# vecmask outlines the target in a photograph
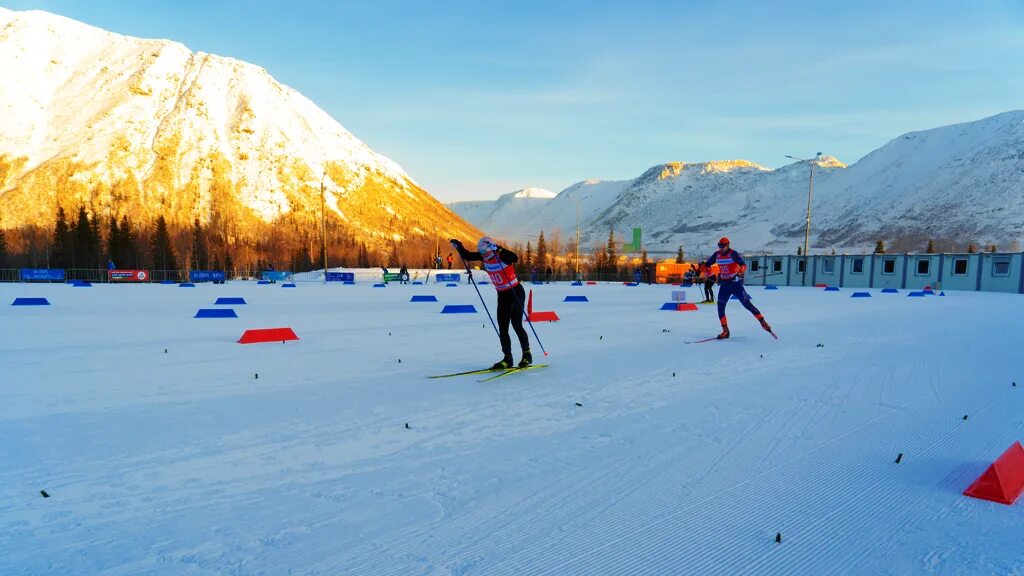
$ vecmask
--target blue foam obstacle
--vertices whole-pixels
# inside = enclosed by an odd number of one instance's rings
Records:
[[[444,286],[449,288],[452,287],[456,287],[459,285],[455,283],[448,283]]]
[[[410,302],[438,302],[437,297],[433,295],[413,295],[410,300]]]
[[[473,305],[445,305],[442,310],[440,314],[448,314],[471,313],[477,313],[477,311]]]
[[[91,283],[87,281],[76,280],[71,283],[72,288],[73,287],[92,287]]]
[[[355,281],[343,281],[342,285],[355,285]]]
[[[571,283],[570,286],[583,286],[583,282],[581,281],[575,281]]]
[[[188,288],[195,288],[195,284],[194,284],[190,282],[183,282],[178,284],[179,287]]]
[[[897,289],[893,288],[885,288],[881,290],[881,293],[896,293],[900,292]]]
[[[635,282],[629,282],[624,285],[630,287],[635,287],[639,285],[639,283]]]
[[[920,291],[912,291],[907,294],[908,297],[923,297],[925,296],[924,292]]]
[[[582,295],[568,295],[564,297],[563,302],[589,302],[588,296]]]
[[[677,311],[679,303],[677,302],[667,302],[661,306],[660,310],[667,311]]]
[[[867,298],[871,297],[871,296],[870,292],[855,292],[851,294],[852,299],[853,298]]]
[[[764,289],[767,290],[778,290],[778,287],[775,285],[765,285]]]
[[[247,304],[243,297],[218,297],[216,301],[215,300],[215,305],[243,305]]]
[[[477,282],[478,285],[487,285],[491,284],[487,281],[480,281],[482,282]]]
[[[46,298],[28,297],[18,297],[12,302],[11,306],[48,306],[52,304]]]
[[[946,296],[944,291],[940,291],[940,294],[939,292],[938,296],[942,296],[942,297]]]
[[[836,292],[840,291],[840,288],[835,286],[829,286],[824,288],[824,291],[832,292]]]
[[[236,318],[238,317],[233,308],[215,308],[213,309],[199,309],[193,318]]]
[[[386,286],[386,284],[382,283],[377,283],[373,285],[373,288],[385,288]]]
[[[423,282],[421,281],[414,281],[410,284],[413,285],[423,285]]]
[[[174,285],[179,284],[175,281],[171,280],[164,280],[159,283],[162,285]]]
[[[268,285],[272,283],[268,280],[259,280],[257,283],[257,285]]]
[[[293,283],[284,283],[286,284],[282,284],[282,288],[296,288],[296,285]]]

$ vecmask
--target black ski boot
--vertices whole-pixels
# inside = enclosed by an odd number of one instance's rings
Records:
[[[492,365],[491,370],[502,370],[509,369],[513,367],[513,358],[510,353],[506,354],[502,360]]]
[[[523,351],[522,358],[518,364],[518,368],[524,368],[532,365],[532,356],[531,351],[527,349]]]

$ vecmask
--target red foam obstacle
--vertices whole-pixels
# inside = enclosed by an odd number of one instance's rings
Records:
[[[682,302],[677,304],[677,311],[693,311],[698,310],[697,304],[693,303],[688,303]]]
[[[1011,506],[1024,490],[1024,448],[1019,441],[1015,441],[969,488],[963,494],[972,497],[997,502]]]
[[[254,329],[246,330],[238,341],[241,344],[276,342],[283,342],[291,340],[300,340],[291,327],[285,327],[283,328]]]
[[[540,311],[534,312],[532,304],[533,300],[532,295],[532,290],[530,290],[529,295],[527,309],[527,317],[530,322],[539,322],[546,321],[550,322],[559,321],[559,318],[554,311]]]
[[[824,288],[828,287],[828,285],[824,283],[818,283],[814,284],[814,287],[819,288]]]

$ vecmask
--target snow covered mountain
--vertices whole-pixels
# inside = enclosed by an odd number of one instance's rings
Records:
[[[510,193],[504,194],[494,201],[478,201],[456,202],[448,204],[448,208],[469,222],[480,221],[493,222],[493,226],[487,230],[489,234],[502,238],[515,236],[519,232],[517,223],[531,220],[545,208],[550,200],[556,197],[556,193],[540,188],[525,188]]]
[[[258,223],[291,222],[298,229],[319,222],[322,181],[329,215],[336,228],[373,246],[410,239],[433,240],[436,226],[442,236],[477,236],[477,232],[422,189],[394,161],[377,154],[307,98],[274,80],[263,68],[233,59],[193,52],[180,43],[122,36],[41,11],[0,10],[0,129],[0,228],[51,224],[58,204],[71,212],[84,204],[91,213],[107,216],[126,215],[141,224],[161,214],[177,225],[191,223],[195,217],[228,229],[228,236],[249,237]]]
[[[942,249],[964,249],[969,242],[1016,249],[1024,233],[1024,111],[1013,111],[981,120],[902,135],[849,167],[834,158],[824,156],[815,163],[811,242],[814,250],[870,250],[878,238],[899,249],[922,250],[930,238]],[[708,253],[719,236],[729,234],[737,246],[753,252],[793,253],[803,242],[810,164],[799,162],[773,170],[743,160],[694,163],[671,162],[653,167],[632,181],[587,181],[574,184],[523,218],[494,203],[475,202],[473,211],[459,212],[483,230],[521,242],[542,230],[561,230],[566,238],[575,230],[578,199],[584,249],[605,240],[611,227],[624,238],[632,227],[643,227],[645,247],[653,254],[673,254],[680,244],[690,253]]]

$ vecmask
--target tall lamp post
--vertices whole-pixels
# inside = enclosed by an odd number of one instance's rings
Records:
[[[590,196],[586,196],[578,199],[574,197],[573,198],[577,208],[576,215],[576,259],[576,280],[581,280],[580,269],[580,213],[581,201],[592,197]]]
[[[806,285],[806,279],[808,252],[809,236],[813,190],[813,181],[814,169],[823,152],[818,152],[814,158],[806,159],[794,157],[786,154],[786,158],[808,163],[810,169],[807,207],[805,225],[805,240],[803,250],[803,268],[802,285]]]
[[[323,170],[320,189],[321,193],[321,205],[322,227],[322,255],[324,278],[324,282],[327,283],[327,248],[326,225],[325,202],[325,185],[326,169]]]

